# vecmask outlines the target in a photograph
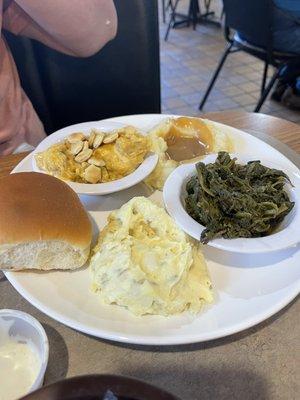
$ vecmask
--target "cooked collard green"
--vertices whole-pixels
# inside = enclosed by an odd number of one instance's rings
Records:
[[[292,209],[294,205],[284,188],[286,183],[291,184],[289,177],[282,171],[263,166],[259,161],[251,161],[244,165],[237,164],[235,158],[231,158],[227,152],[219,152],[215,162],[206,165],[201,162],[196,164],[197,175],[192,177],[186,185],[187,196],[185,200],[186,210],[190,216],[205,227],[201,235],[200,241],[204,244],[217,237],[222,237],[226,239],[259,237],[269,235]]]

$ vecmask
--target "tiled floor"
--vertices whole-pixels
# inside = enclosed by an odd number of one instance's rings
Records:
[[[198,106],[201,99],[225,46],[225,42],[222,29],[207,24],[198,25],[195,32],[191,27],[171,30],[168,42],[163,41],[166,25],[160,21],[161,43],[161,71],[162,93],[162,112],[167,113],[193,115],[202,115],[198,110]],[[204,107],[203,112],[226,110],[240,110],[253,111],[259,96],[263,67],[263,63],[247,54],[240,52],[229,56],[215,85]],[[300,123],[300,112],[290,110],[278,103],[267,99],[260,112],[291,120]],[[212,8],[219,13],[221,0],[212,0]],[[183,11],[187,11],[187,0],[181,0],[181,7]]]

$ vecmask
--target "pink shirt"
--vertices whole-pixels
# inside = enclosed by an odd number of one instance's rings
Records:
[[[8,30],[17,35],[23,35],[38,40],[51,47],[67,54],[82,57],[89,56],[95,53],[116,35],[117,20],[116,11],[112,0],[0,0],[0,35],[3,28]],[[22,89],[14,61],[2,34],[0,40],[0,155],[11,154],[23,141],[35,146],[45,137],[44,128],[31,103]]]

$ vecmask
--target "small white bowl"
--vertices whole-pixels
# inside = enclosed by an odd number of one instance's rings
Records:
[[[77,194],[88,195],[104,195],[120,191],[136,185],[145,179],[155,168],[158,160],[157,154],[153,153],[149,153],[137,169],[130,174],[120,179],[109,182],[94,184],[78,183],[70,181],[65,181]],[[53,145],[61,141],[74,132],[81,132],[87,135],[91,129],[96,129],[105,131],[109,131],[122,128],[127,125],[125,124],[109,121],[94,121],[74,125],[61,129],[53,133],[43,140],[32,153],[32,167],[33,171],[47,174],[47,172],[40,169],[37,165],[35,159],[35,154],[44,151]],[[146,133],[141,131],[142,135]]]
[[[47,367],[49,354],[49,345],[47,336],[43,327],[35,318],[28,314],[17,310],[3,309],[0,312],[0,338],[3,340],[10,337],[16,337],[17,340],[30,344],[32,349],[36,352],[40,362],[40,368],[32,385],[27,393],[19,394],[23,396],[26,394],[38,389],[42,386],[44,379],[45,372]]]
[[[280,169],[284,171],[289,177],[295,187],[290,187],[287,185],[286,190],[289,194],[290,199],[296,203],[293,210],[289,213],[278,227],[275,232],[268,236],[256,238],[245,238],[229,239],[219,238],[209,241],[207,245],[223,250],[239,253],[264,253],[282,250],[290,247],[297,246],[300,242],[299,225],[300,227],[300,211],[298,202],[300,198],[300,172],[296,167],[293,169],[289,166],[278,164],[270,160],[261,159],[262,164],[268,167]],[[186,195],[186,184],[189,179],[196,174],[195,163],[180,165],[168,178],[164,186],[163,193],[164,201],[167,211],[175,220],[178,225],[188,234],[199,241],[201,234],[205,227],[193,219],[186,211],[184,206]],[[231,154],[236,157],[238,163],[244,164],[252,160],[258,160],[253,156]],[[200,160],[206,164],[214,162],[217,156],[216,154],[211,154]]]

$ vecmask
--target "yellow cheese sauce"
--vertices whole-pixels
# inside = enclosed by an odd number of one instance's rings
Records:
[[[40,367],[40,361],[37,355],[29,344],[15,340],[17,339],[8,338],[0,344],[0,400],[15,400],[20,397],[25,395],[29,390],[33,384],[35,379],[38,374]]]

